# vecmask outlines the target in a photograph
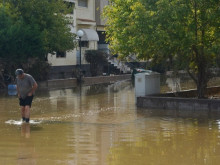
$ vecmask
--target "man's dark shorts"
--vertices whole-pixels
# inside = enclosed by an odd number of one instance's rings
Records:
[[[31,108],[32,101],[34,96],[33,95],[31,96],[27,96],[25,99],[19,98],[19,102],[20,106],[24,106],[29,105]]]

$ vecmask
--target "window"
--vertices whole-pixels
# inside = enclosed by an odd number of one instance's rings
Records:
[[[81,47],[85,47],[89,48],[89,42],[87,41],[81,41]]]
[[[108,42],[106,42],[106,32],[104,31],[97,31],[99,38],[98,44],[108,44]]]
[[[78,6],[84,7],[88,7],[88,0],[78,0]]]
[[[57,51],[56,53],[56,57],[59,58],[65,58],[66,56],[66,52],[61,51]]]

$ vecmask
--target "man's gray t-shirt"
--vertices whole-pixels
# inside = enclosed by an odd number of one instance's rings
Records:
[[[32,76],[28,74],[25,74],[23,79],[21,79],[17,78],[16,83],[17,81],[17,85],[21,98],[25,99],[29,92],[31,92],[33,86],[36,82]]]

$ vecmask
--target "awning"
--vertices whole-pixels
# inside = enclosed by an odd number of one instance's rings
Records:
[[[99,41],[99,37],[96,31],[92,29],[79,29],[81,30],[85,33],[84,34],[82,38],[80,39],[83,41]]]

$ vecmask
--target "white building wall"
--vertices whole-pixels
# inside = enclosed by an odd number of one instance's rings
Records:
[[[96,30],[95,13],[95,0],[88,0],[88,7],[84,7],[78,6],[78,0],[74,0],[75,4],[75,8],[73,14],[68,14],[67,17],[73,19],[72,23],[72,27],[71,32],[76,33],[78,29],[84,28],[88,29],[92,29]],[[48,61],[51,65],[52,66],[60,66],[77,65],[77,51],[79,51],[79,49],[78,47],[73,50],[68,52],[66,52],[66,57],[62,57],[57,58],[56,55],[48,55]],[[89,48],[82,48],[81,61],[82,64],[88,64],[85,59],[84,54],[85,54],[85,50],[92,49],[97,49],[97,41],[89,41]]]
[[[50,53],[48,56],[48,61],[51,65],[52,66],[63,66],[72,65],[76,65],[77,61],[76,63],[76,49],[74,49],[74,50],[66,52],[66,57],[58,57],[57,59],[56,55],[52,55]]]
[[[78,6],[78,4],[77,2],[76,9],[76,15],[77,19],[81,19],[94,20],[95,22],[95,0],[88,0],[88,7],[84,7]]]
[[[96,12],[96,19],[97,27],[98,29],[96,30],[104,31],[104,26],[106,22],[107,21],[103,20],[102,16],[103,10],[104,7],[109,4],[109,1],[107,0],[95,0],[96,2],[96,9],[95,14]]]
[[[82,48],[82,52],[81,61],[82,64],[89,64],[86,60],[84,55],[86,50],[96,50],[98,46],[97,45],[97,41],[90,41],[89,44],[89,48]]]

